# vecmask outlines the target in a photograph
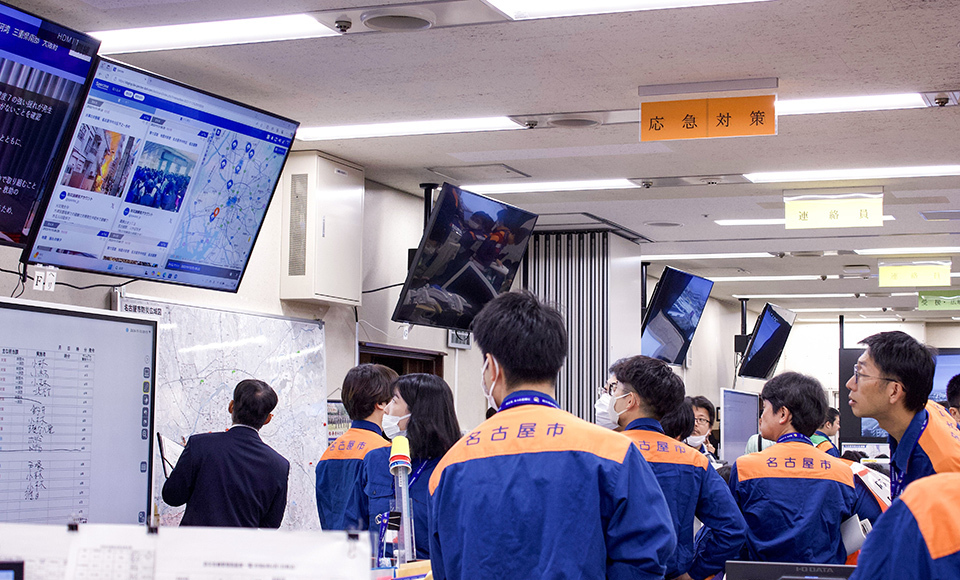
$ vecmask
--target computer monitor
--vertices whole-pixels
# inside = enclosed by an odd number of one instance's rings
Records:
[[[852,565],[815,564],[762,562],[728,561],[725,567],[725,580],[845,580],[852,575],[856,567]]]
[[[720,425],[721,439],[720,451],[722,460],[731,463],[744,454],[750,437],[759,433],[759,425],[760,401],[759,394],[722,388],[721,393]]]
[[[19,246],[24,244],[48,181],[62,152],[66,134],[74,121],[92,72],[100,41],[86,34],[70,29],[0,2],[0,244]]]
[[[642,322],[641,343],[641,354],[678,365],[683,363],[706,304],[713,285],[713,281],[666,266],[656,286]]]
[[[233,292],[238,289],[298,127],[298,123],[117,62],[101,58],[65,157],[50,185],[21,261],[84,271]]]
[[[511,205],[444,183],[408,274],[392,318],[393,321],[460,330],[469,330],[473,319],[485,304],[501,293],[509,291],[525,252],[538,216]]]

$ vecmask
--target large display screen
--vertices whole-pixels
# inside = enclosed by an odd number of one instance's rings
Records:
[[[0,245],[23,245],[56,160],[69,125],[76,115],[100,42],[85,34],[66,28],[0,3]]]
[[[112,314],[103,314],[89,310],[53,308],[34,303],[1,299],[0,304],[0,327],[19,331],[4,333],[0,340],[0,460],[3,466],[0,481],[0,522],[64,524],[74,521],[96,523],[147,523],[149,519],[154,388],[156,365],[156,322]]]
[[[103,59],[99,64],[63,162],[45,200],[41,218],[24,253],[24,262],[235,292],[239,286],[299,123],[221,98],[129,66]]]
[[[538,216],[507,204],[444,183],[442,189],[408,274],[392,319],[399,322],[464,330],[468,330],[473,319],[487,302],[510,289]]]
[[[666,266],[656,286],[642,323],[641,344],[641,354],[673,364],[682,364],[699,322],[713,285],[712,281]]]
[[[779,360],[796,317],[796,313],[781,307],[767,303],[758,318],[739,369],[738,376],[766,379],[771,377]]]

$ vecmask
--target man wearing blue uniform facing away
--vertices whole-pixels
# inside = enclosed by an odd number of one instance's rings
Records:
[[[737,556],[746,538],[745,522],[726,484],[704,455],[687,445],[664,434],[659,419],[683,403],[684,387],[682,380],[663,361],[643,356],[635,356],[616,362],[611,368],[611,378],[601,399],[608,399],[607,408],[598,407],[598,415],[605,411],[611,422],[625,429],[624,434],[633,440],[655,473],[670,509],[678,540],[676,550],[667,563],[666,579],[701,580],[723,570],[725,562]],[[699,552],[695,553],[693,523],[695,517],[712,530],[710,537],[701,543]]]
[[[947,473],[929,476],[910,485],[882,516],[867,537],[851,580],[960,580],[960,473]]]
[[[875,334],[860,342],[868,347],[860,357],[846,386],[849,390],[849,404],[855,416],[876,418],[880,427],[889,433],[891,480],[891,499],[897,498],[908,484],[926,476],[944,472],[960,472],[960,432],[946,411],[934,403],[928,404],[928,398],[933,386],[935,360],[930,350],[905,333],[894,331]]]
[[[827,406],[826,395],[817,379],[789,371],[766,382],[762,391],[763,411],[760,422],[761,437],[777,441],[775,445],[760,452],[742,456],[736,460],[730,475],[730,488],[747,522],[747,539],[742,560],[842,564],[848,557],[841,538],[841,523],[855,513],[857,499],[852,472],[845,463],[815,448],[809,438],[823,422]]]
[[[567,336],[561,315],[528,292],[502,294],[487,304],[473,321],[473,334],[484,358],[480,383],[486,398],[499,412],[466,435],[447,452],[431,476],[430,555],[434,579],[468,579],[525,580],[533,578],[648,579],[662,578],[677,543],[669,510],[652,470],[628,438],[580,419],[558,408],[554,395],[555,380],[567,352]]]
[[[366,529],[366,520],[346,521],[345,513],[348,500],[358,490],[361,469],[365,456],[372,450],[389,446],[390,442],[382,436],[381,426],[386,408],[393,397],[392,383],[398,376],[395,371],[382,365],[372,364],[362,364],[348,371],[341,390],[341,400],[352,421],[351,428],[326,449],[316,467],[316,497],[321,526],[323,530]]]

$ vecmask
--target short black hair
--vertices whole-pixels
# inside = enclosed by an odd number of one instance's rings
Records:
[[[923,409],[932,390],[936,363],[936,351],[922,344],[909,335],[901,331],[893,331],[874,334],[860,341],[869,348],[869,354],[884,377],[896,380],[904,386],[905,394],[904,403],[907,411],[918,412]]]
[[[835,408],[828,407],[826,411],[826,416],[823,424],[832,424],[839,418],[840,414],[839,410]]]
[[[492,355],[502,366],[507,389],[511,390],[521,383],[554,383],[566,357],[568,346],[566,327],[561,314],[554,308],[541,302],[535,295],[528,291],[504,293],[486,304],[472,322],[472,332],[482,353]]]
[[[451,389],[443,379],[436,375],[421,373],[402,375],[394,383],[394,387],[406,403],[411,415],[407,429],[407,435],[410,441],[412,458],[431,459],[443,456],[460,438],[460,430]]]
[[[246,379],[241,381],[236,385],[233,396],[233,406],[232,419],[234,423],[249,426],[259,430],[266,422],[270,414],[275,408],[278,402],[278,397],[275,391],[264,381],[253,379]]]
[[[714,424],[716,417],[716,408],[710,400],[703,396],[696,396],[692,398],[692,406],[696,408],[702,408],[708,412],[711,429]]]
[[[732,469],[732,464],[727,464],[717,468],[717,472],[726,483],[729,484],[729,480],[731,475]]]
[[[664,432],[668,436],[675,439],[683,441],[693,433],[695,425],[695,416],[693,411],[692,400],[690,397],[685,397],[682,403],[677,408],[661,417],[660,422]]]
[[[685,392],[683,382],[677,374],[672,371],[666,362],[642,355],[639,355],[619,360],[611,366],[610,371],[624,386],[624,390],[636,392],[653,414],[655,419],[659,420],[665,415],[677,409],[683,401]]]
[[[950,379],[947,385],[946,392],[948,405],[951,407],[960,408],[960,374],[957,374]]]
[[[397,379],[398,375],[396,371],[383,365],[366,363],[357,366],[349,370],[343,382],[341,390],[341,400],[351,420],[363,420],[370,416],[378,404],[389,402],[393,396],[393,390],[392,383]]]
[[[815,378],[795,372],[785,372],[769,380],[764,386],[761,393],[761,400],[770,402],[773,412],[785,407],[792,413],[791,424],[796,431],[808,437],[812,436],[824,422],[828,406],[826,394],[820,382]]]

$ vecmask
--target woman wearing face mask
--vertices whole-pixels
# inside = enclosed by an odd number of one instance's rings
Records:
[[[461,436],[450,387],[438,376],[427,374],[411,374],[402,376],[394,382],[394,397],[387,407],[383,422],[385,433],[392,438],[403,434],[409,438],[412,469],[408,479],[413,508],[414,530],[417,559],[429,559],[429,533],[428,529],[429,479],[440,459]],[[373,450],[364,458],[359,484],[348,503],[347,514],[351,521],[364,521],[371,533],[375,558],[392,556],[392,547],[388,544],[380,555],[381,535],[381,522],[391,509],[391,501],[395,496],[394,479],[389,470],[390,447]]]

